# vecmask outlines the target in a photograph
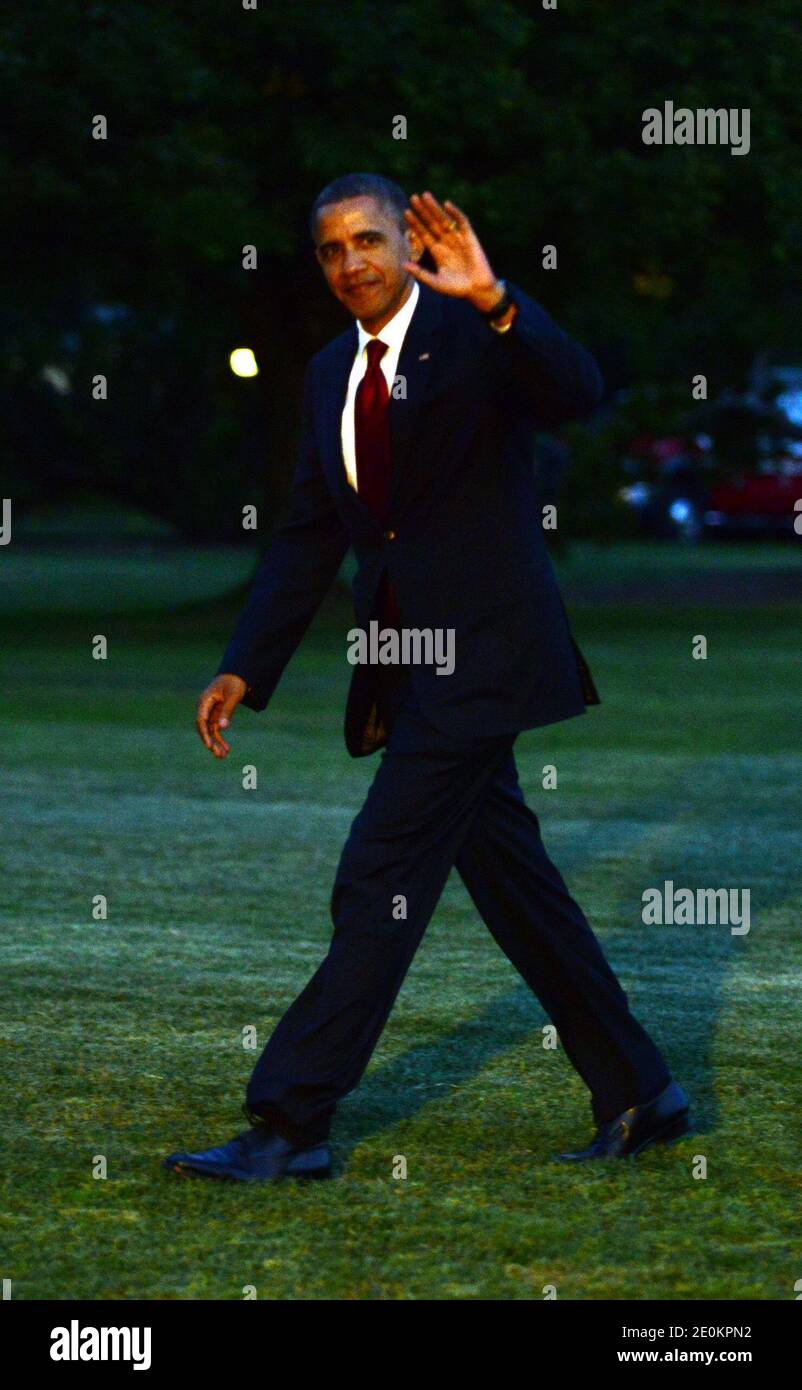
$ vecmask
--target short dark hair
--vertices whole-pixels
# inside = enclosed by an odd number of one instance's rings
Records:
[[[370,173],[352,173],[338,178],[327,185],[316,197],[310,212],[309,229],[314,239],[318,211],[324,206],[359,196],[371,196],[395,217],[401,230],[407,230],[403,214],[409,205],[408,197],[399,185],[382,176]]]

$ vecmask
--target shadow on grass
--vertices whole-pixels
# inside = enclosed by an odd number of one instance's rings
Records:
[[[611,965],[627,992],[630,1008],[663,1053],[669,1070],[689,1094],[694,1132],[715,1128],[718,1112],[714,1083],[714,1050],[724,985],[735,942],[727,926],[709,924],[700,928],[644,927],[630,939],[618,932],[599,940]],[[508,1049],[530,1038],[533,1050],[532,1087],[546,1083],[539,1078],[535,1063],[546,1013],[531,990],[523,984],[490,1000],[478,1014],[435,1040],[417,1045],[384,1065],[369,1070],[338,1115],[336,1138],[343,1143],[347,1155],[368,1136],[415,1116],[441,1100],[444,1086],[453,1088],[473,1081]],[[653,969],[657,960],[661,979],[674,981],[677,1023],[672,1030],[661,1018],[666,989],[652,985],[638,986],[639,978]],[[699,869],[685,864],[680,847],[671,862],[678,886],[695,883]],[[662,884],[667,857],[663,846],[660,864],[655,851],[652,874],[638,872],[638,880]],[[658,954],[645,969],[644,950],[651,950],[649,932],[660,931]],[[649,836],[647,824],[621,848],[624,854]],[[585,863],[592,867],[593,855]]]

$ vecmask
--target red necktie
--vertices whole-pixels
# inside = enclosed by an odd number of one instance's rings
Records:
[[[388,345],[378,339],[372,339],[367,345],[368,364],[365,374],[359,383],[355,399],[355,449],[358,494],[378,521],[383,522],[387,513],[390,481],[391,449],[388,413],[389,391],[380,363]],[[398,627],[399,616],[395,594],[385,569],[379,591],[377,617],[384,626]]]

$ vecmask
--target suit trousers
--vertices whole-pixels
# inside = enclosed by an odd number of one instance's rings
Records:
[[[325,1141],[338,1101],[358,1085],[451,871],[455,866],[485,924],[554,1023],[566,1055],[589,1088],[594,1120],[600,1125],[634,1105],[652,1100],[672,1079],[660,1052],[629,1010],[628,1001],[586,919],[543,846],[537,815],[524,803],[513,754],[516,734],[468,739],[448,738],[432,726],[417,704],[408,672],[398,667],[393,675],[383,674],[383,696],[389,736],[364,805],[353,822],[337,870],[330,904],[334,930],[326,958],[275,1028],[248,1082],[246,1106],[297,1145]]]

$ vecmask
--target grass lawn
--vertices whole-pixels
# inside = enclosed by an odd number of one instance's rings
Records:
[[[246,1125],[239,1107],[256,1054],[243,1048],[243,1029],[256,1028],[259,1048],[325,953],[330,933],[327,902],[340,849],[378,761],[349,759],[342,741],[349,604],[338,592],[325,605],[266,713],[238,712],[229,759],[214,761],[194,733],[194,699],[217,665],[238,608],[215,597],[226,580],[196,582],[204,566],[176,571],[173,596],[206,601],[169,612],[129,612],[107,585],[108,557],[77,557],[85,598],[57,603],[58,567],[51,557],[15,554],[5,576],[2,964],[3,1135],[0,1271],[17,1299],[240,1299],[251,1284],[261,1299],[540,1299],[552,1283],[560,1299],[793,1299],[802,1270],[800,1243],[800,873],[802,834],[799,669],[802,603],[705,606],[705,551],[695,604],[568,606],[604,703],[581,718],[523,734],[515,746],[523,788],[542,821],[545,842],[596,929],[634,1007],[692,1098],[697,1134],[672,1147],[651,1149],[636,1163],[561,1167],[551,1157],[591,1134],[586,1091],[562,1052],[542,1049],[543,1012],[490,937],[453,874],[361,1086],[342,1103],[334,1128],[335,1182],[255,1187],[178,1180],[159,1167],[166,1152],[221,1141]],[[738,938],[724,926],[644,926],[640,894],[670,879],[678,886],[750,888],[752,931]],[[584,577],[605,566],[604,550],[579,548],[565,564]],[[98,631],[109,635],[109,660],[92,661],[89,642]],[[708,635],[708,661],[690,660],[691,638]],[[559,789],[541,790],[541,767],[557,764]],[[242,790],[242,764],[258,767],[258,790]],[[94,895],[108,898],[108,920],[92,920]],[[634,553],[633,574],[650,571],[644,547]],[[778,569],[787,567],[793,547],[776,547]],[[407,1159],[407,1179],[392,1177],[397,1155]],[[107,1178],[92,1176],[97,1155],[107,1161]],[[685,574],[689,552],[673,550]]]

